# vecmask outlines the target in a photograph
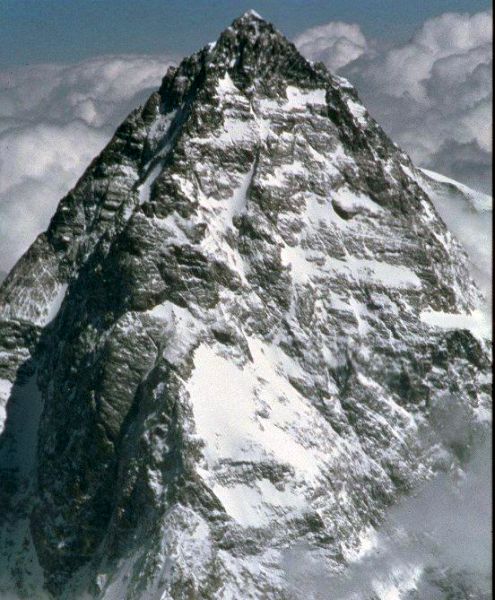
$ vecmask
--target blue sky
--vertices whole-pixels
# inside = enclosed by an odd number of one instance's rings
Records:
[[[171,52],[185,54],[216,38],[221,30],[234,18],[249,8],[254,8],[290,37],[309,27],[332,20],[341,20],[358,23],[366,35],[391,41],[406,38],[427,18],[449,11],[456,11],[473,13],[492,6],[487,0],[218,0],[209,1],[188,0],[0,0],[0,66],[54,62],[71,62],[102,54]]]

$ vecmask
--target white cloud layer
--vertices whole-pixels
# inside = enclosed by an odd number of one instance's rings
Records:
[[[491,189],[492,101],[492,45],[493,31],[491,10],[472,15],[449,13],[427,20],[407,43],[383,48],[373,40],[366,40],[357,24],[332,23],[303,32],[295,41],[302,52],[311,60],[322,60],[331,69],[347,77],[354,84],[370,112],[397,143],[407,151],[418,165],[442,172],[476,188],[487,191]],[[342,49],[347,47],[351,48],[347,56],[342,56]]]
[[[325,63],[331,71],[336,71],[363,55],[368,49],[367,41],[358,24],[349,24],[342,22],[329,22],[331,23],[307,29],[293,41],[302,53],[311,60]]]
[[[126,114],[142,102],[152,90],[157,88],[172,59],[168,57],[138,56],[110,56],[92,59],[73,65],[39,65],[0,72],[0,271],[8,271],[41,231],[45,229],[59,201],[76,182],[95,155],[102,149]]]

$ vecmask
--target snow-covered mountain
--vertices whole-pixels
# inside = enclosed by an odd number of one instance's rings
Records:
[[[458,182],[432,171],[422,169],[414,174],[418,183],[431,198],[439,214],[449,229],[462,244],[467,251],[471,264],[471,272],[491,306],[492,282],[492,219],[493,207],[492,198],[486,194],[473,190]],[[491,315],[491,309],[487,312]]]
[[[466,253],[444,224],[432,202],[431,175],[423,175],[371,119],[350,83],[303,59],[291,42],[251,11],[235,21],[216,41],[168,71],[159,90],[123,122],[110,142],[60,204],[49,226],[17,264],[0,288],[1,492],[0,591],[26,598],[175,599],[283,599],[303,597],[288,574],[288,559],[301,549],[328,574],[336,576],[368,550],[370,537],[393,505],[439,473],[461,473],[473,445],[488,429],[490,359],[480,316],[482,297],[471,277]],[[394,566],[395,592],[405,598],[427,574],[420,560],[400,573]],[[386,597],[387,589],[379,581],[368,597]]]

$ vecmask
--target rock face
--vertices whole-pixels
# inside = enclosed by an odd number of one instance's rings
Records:
[[[467,271],[465,253],[447,229],[413,175],[417,170],[366,112],[351,84],[306,61],[280,33],[252,12],[235,21],[217,40],[167,72],[159,89],[118,128],[113,139],[60,204],[46,232],[40,235],[0,287],[0,372],[4,419],[1,441],[1,588],[29,598],[182,599],[293,598],[284,568],[284,552],[300,543],[330,572],[339,572],[362,545],[363,534],[380,523],[388,506],[439,471],[462,465],[474,437],[486,427],[489,361],[485,343],[451,322],[460,314],[471,320],[481,298]]]

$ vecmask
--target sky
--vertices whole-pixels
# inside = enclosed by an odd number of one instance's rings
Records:
[[[348,78],[354,84],[365,106],[395,143],[408,152],[415,163],[456,179],[476,189],[491,193],[492,136],[492,21],[490,3],[485,0],[275,0],[253,1],[139,0],[0,0],[0,272],[8,271],[41,231],[45,229],[59,201],[73,186],[93,157],[102,149],[125,116],[157,88],[169,65],[218,37],[219,33],[246,9],[253,8],[287,35],[308,59],[323,61],[332,72]]]
[[[257,10],[263,17],[274,22],[288,37],[294,37],[303,30],[328,21],[358,22],[366,35],[391,40],[406,38],[425,20],[448,11],[468,12],[472,13],[489,8],[492,4],[486,0],[234,0],[107,0],[0,0],[0,66],[46,62],[72,62],[103,54],[136,53],[191,53],[199,47],[216,38],[229,22],[250,8]]]

